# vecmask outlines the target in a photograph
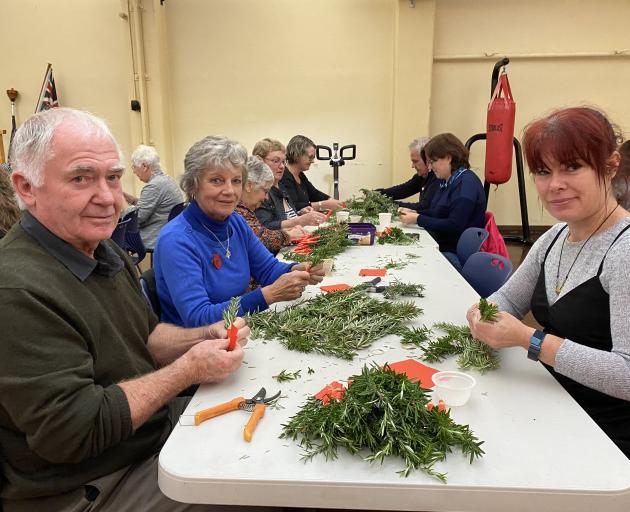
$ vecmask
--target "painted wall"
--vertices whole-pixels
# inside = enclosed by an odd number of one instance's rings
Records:
[[[508,69],[511,88],[517,104],[515,135],[521,139],[524,126],[532,120],[558,107],[588,104],[603,108],[628,136],[630,129],[630,41],[627,24],[630,14],[630,3],[626,0],[527,0],[477,0],[473,3],[467,0],[441,0],[436,2],[435,41],[431,110],[431,134],[451,131],[464,141],[473,134],[484,131],[491,76],[494,63],[504,56],[513,57]],[[489,208],[495,212],[498,225],[520,225],[517,182],[514,173],[511,181],[490,192]],[[556,222],[541,208],[531,179],[526,172],[529,217],[531,225],[545,225]],[[482,176],[485,154],[485,141],[473,144],[472,163]],[[626,50],[625,57],[588,57],[579,55],[609,53]],[[491,58],[446,60],[455,56],[481,55],[494,54]],[[564,55],[556,58],[544,57],[551,54]]]
[[[629,0],[527,0],[415,0],[413,8],[409,0],[167,0],[97,0],[0,0],[0,30],[3,35],[3,61],[0,67],[0,90],[19,89],[18,123],[34,110],[47,61],[53,63],[60,101],[64,105],[87,109],[107,119],[127,155],[141,141],[140,116],[128,108],[141,80],[146,80],[147,96],[143,109],[148,116],[149,141],[157,147],[168,173],[180,175],[184,154],[193,142],[210,133],[225,134],[252,148],[257,139],[268,136],[285,141],[300,132],[324,145],[357,143],[357,159],[340,169],[342,198],[359,190],[401,182],[411,176],[407,145],[413,137],[450,130],[464,140],[483,129],[493,63],[504,54],[513,58],[508,70],[517,105],[517,135],[529,120],[557,106],[586,103],[604,107],[626,132],[630,131],[629,57],[585,58],[575,54],[630,50],[625,21],[630,13]],[[490,205],[500,224],[520,224],[516,179],[491,192]],[[133,74],[130,8],[137,1],[141,4],[145,76]],[[328,192],[332,192],[332,169],[321,161],[308,172],[315,185]],[[551,224],[553,220],[543,212],[530,182],[527,191],[531,224]],[[3,91],[0,97],[0,128],[10,129],[10,104]],[[476,143],[471,160],[478,169],[483,167],[484,143]],[[129,172],[125,178],[125,189],[137,193],[142,186]],[[551,59],[537,54],[565,55]]]
[[[35,111],[47,64],[52,63],[60,105],[85,109],[107,120],[127,156],[131,145],[131,130],[129,104],[129,70],[130,55],[126,23],[119,16],[120,0],[65,0],[61,2],[54,0],[0,0],[0,31],[2,35],[3,55],[0,67],[0,129],[6,129],[4,150],[8,152],[11,116],[10,103],[4,91],[11,88],[18,90],[20,95],[16,103],[18,125]],[[126,187],[132,185],[133,177],[130,172],[125,178]]]

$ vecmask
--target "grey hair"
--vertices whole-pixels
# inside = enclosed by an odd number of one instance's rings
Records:
[[[84,134],[104,138],[109,138],[115,144],[121,165],[123,165],[124,160],[122,152],[105,121],[87,112],[70,108],[53,108],[35,114],[28,118],[16,132],[11,148],[10,165],[13,171],[22,175],[33,187],[41,187],[44,181],[44,168],[47,161],[53,156],[52,143],[56,129],[63,123],[69,123],[81,129]],[[25,210],[27,206],[16,193],[16,198],[20,209]]]
[[[272,172],[268,165],[263,162],[258,156],[252,156],[248,158],[246,165],[247,175],[247,181],[251,182],[257,189],[263,188],[265,184],[270,184],[274,182],[274,177]]]
[[[420,137],[411,141],[411,142],[408,147],[410,151],[416,150],[421,155],[421,151],[425,145],[429,142],[430,138],[428,137]]]
[[[287,145],[286,150],[286,156],[287,162],[293,164],[297,163],[302,156],[305,155],[310,147],[316,147],[315,143],[309,138],[305,136],[301,135],[293,136]]]
[[[136,167],[145,164],[151,169],[152,173],[160,170],[160,159],[155,147],[144,145],[139,145],[134,151],[131,156],[131,164]]]
[[[199,188],[201,178],[209,170],[226,168],[230,165],[241,170],[245,176],[246,170],[245,166],[248,157],[246,148],[239,143],[222,136],[208,136],[193,144],[186,154],[184,161],[184,173],[181,178],[180,185],[190,202]]]

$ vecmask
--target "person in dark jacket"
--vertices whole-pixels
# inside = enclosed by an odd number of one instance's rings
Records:
[[[416,172],[409,180],[401,184],[386,188],[375,189],[376,191],[389,197],[394,200],[398,206],[415,210],[426,209],[430,204],[433,196],[439,187],[439,184],[432,170],[427,166],[423,149],[429,139],[428,137],[421,137],[413,140],[409,145],[411,165]],[[405,202],[399,200],[407,198],[419,192],[419,202]]]
[[[480,180],[470,168],[468,157],[468,151],[457,137],[450,133],[444,133],[434,137],[423,147],[427,161],[439,181],[439,188],[434,195],[428,208],[417,211],[406,208],[399,208],[400,221],[406,224],[416,224],[426,229],[437,241],[441,252],[456,252],[457,243],[462,232],[469,227],[483,228],[485,224],[486,201],[484,189]]]

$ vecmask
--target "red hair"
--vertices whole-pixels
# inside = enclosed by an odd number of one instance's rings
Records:
[[[546,168],[550,159],[554,160],[563,165],[568,165],[581,161],[593,168],[601,179],[611,171],[610,157],[622,140],[619,131],[607,118],[603,113],[595,109],[587,107],[574,107],[555,111],[543,118],[534,121],[526,127],[523,139],[524,151],[529,169],[533,173],[540,169]]]

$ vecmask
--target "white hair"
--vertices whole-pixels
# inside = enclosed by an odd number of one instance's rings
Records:
[[[262,188],[267,184],[272,184],[274,181],[274,177],[272,172],[268,165],[262,161],[258,156],[252,156],[248,158],[246,165],[247,177],[247,181],[251,182],[257,190],[258,189]]]
[[[160,170],[160,159],[155,147],[144,145],[139,145],[134,151],[131,156],[131,161],[132,165],[138,167],[143,164],[145,164],[150,168],[152,173]]]
[[[420,137],[413,140],[412,140],[408,147],[410,151],[416,150],[419,154],[425,145],[429,142],[430,138],[428,137]]]
[[[116,146],[121,164],[123,163],[123,156],[120,148],[104,120],[84,111],[70,108],[53,108],[35,114],[28,118],[17,131],[11,145],[10,164],[13,172],[19,172],[33,187],[41,187],[44,181],[44,168],[46,163],[53,155],[52,142],[56,129],[63,123],[68,123],[81,129],[85,134],[97,137],[109,138]],[[16,193],[16,198],[20,209],[25,210],[27,206]]]

